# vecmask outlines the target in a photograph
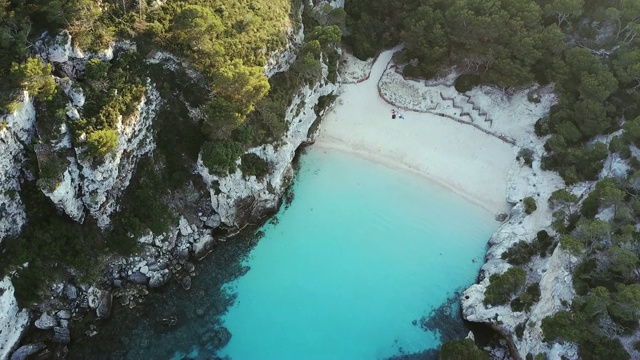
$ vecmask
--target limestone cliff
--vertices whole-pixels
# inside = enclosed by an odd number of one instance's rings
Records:
[[[26,330],[29,323],[29,312],[25,309],[19,310],[14,294],[14,288],[7,276],[0,283],[0,360],[5,360],[9,358],[10,353],[14,350],[23,334]]]
[[[22,96],[22,100],[16,110],[12,113],[0,118],[0,242],[7,237],[17,235],[26,221],[23,204],[20,195],[20,188],[23,170],[22,166],[25,159],[25,150],[30,143],[35,131],[35,121],[36,115],[33,100],[25,91]]]
[[[151,132],[151,125],[161,103],[160,95],[151,82],[147,80],[145,95],[139,102],[134,113],[126,118],[119,117],[116,125],[117,147],[101,161],[96,161],[85,155],[86,147],[82,140],[78,143],[73,144],[66,124],[60,124],[57,136],[52,137],[51,134],[42,134],[41,138],[51,140],[40,145],[36,149],[40,165],[50,157],[56,157],[66,163],[54,185],[40,186],[44,194],[49,197],[56,207],[78,222],[83,222],[86,210],[95,220],[102,229],[110,225],[110,216],[118,207],[117,201],[128,185],[138,160],[152,151],[155,146]],[[74,86],[74,78],[84,70],[84,63],[94,57],[109,61],[115,56],[113,51],[136,48],[129,42],[118,43],[97,54],[85,53],[71,46],[71,36],[64,31],[49,45],[44,39],[38,44],[42,58],[53,64],[55,70],[69,77],[57,79],[60,89],[70,98],[66,108],[68,121],[76,121],[81,118],[85,97],[81,88]]]
[[[261,179],[252,176],[246,177],[239,168],[232,174],[222,177],[210,174],[200,157],[198,164],[198,171],[210,189],[212,209],[220,216],[222,223],[230,227],[236,227],[241,226],[260,217],[266,212],[276,208],[293,175],[291,163],[299,146],[308,140],[308,130],[317,118],[314,108],[320,96],[327,95],[337,90],[337,84],[323,81],[313,87],[305,86],[295,97],[287,112],[286,120],[289,124],[289,129],[278,145],[268,144],[249,149],[248,152],[256,154],[270,165],[270,172]],[[326,67],[324,73],[325,78],[327,74]],[[240,158],[237,163],[240,164]]]
[[[573,289],[570,267],[577,260],[558,246],[549,256],[543,257],[536,255],[523,267],[527,273],[527,284],[539,283],[540,287],[540,300],[533,305],[529,311],[513,311],[510,304],[495,306],[483,304],[485,292],[490,283],[489,277],[494,274],[502,274],[512,266],[501,255],[519,241],[533,242],[538,231],[545,230],[553,234],[551,227],[552,212],[548,207],[548,200],[552,192],[565,186],[557,174],[541,170],[539,161],[542,150],[540,147],[531,168],[517,160],[510,171],[507,192],[507,201],[516,204],[511,211],[508,219],[489,240],[489,248],[485,256],[485,263],[481,269],[478,283],[473,285],[462,294],[461,301],[464,319],[474,322],[487,323],[500,332],[515,348],[519,357],[524,359],[529,354],[536,355],[542,353],[552,356],[565,356],[570,359],[577,358],[576,347],[571,344],[548,346],[543,340],[543,335],[540,327],[542,319],[567,308],[575,294]],[[535,198],[538,209],[531,214],[526,214],[522,200],[525,196]],[[523,336],[517,336],[517,326],[523,327]]]

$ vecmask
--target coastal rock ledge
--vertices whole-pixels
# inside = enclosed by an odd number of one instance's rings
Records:
[[[559,311],[567,309],[575,295],[572,283],[571,266],[578,260],[558,246],[547,256],[534,255],[530,262],[521,267],[527,272],[527,286],[536,283],[540,285],[540,299],[527,311],[514,311],[509,303],[495,306],[483,303],[491,275],[504,273],[513,266],[500,256],[519,241],[531,242],[535,241],[538,231],[544,230],[553,235],[555,231],[551,230],[552,212],[548,205],[548,200],[552,192],[564,186],[562,181],[556,173],[541,170],[539,160],[542,150],[540,148],[532,167],[527,166],[516,160],[509,174],[507,200],[515,204],[506,220],[489,240],[489,247],[477,283],[464,291],[460,299],[464,318],[469,321],[488,324],[500,333],[508,341],[513,357],[524,359],[529,355],[545,354],[547,359],[558,359],[562,357],[569,359],[577,359],[577,346],[571,343],[549,345],[544,342],[541,324],[543,319]],[[531,214],[527,214],[522,199],[529,196],[535,199],[538,209]],[[523,331],[518,337],[517,327]]]

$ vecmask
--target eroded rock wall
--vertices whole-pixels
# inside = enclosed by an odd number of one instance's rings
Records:
[[[36,115],[33,100],[25,91],[15,112],[0,118],[0,242],[7,237],[17,235],[26,221],[23,203],[20,197],[20,190],[22,178],[22,166],[25,159],[25,148],[30,144],[35,131],[35,123]]]

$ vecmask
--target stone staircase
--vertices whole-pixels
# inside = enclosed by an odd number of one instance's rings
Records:
[[[488,123],[491,128],[493,120],[489,117],[487,113],[480,108],[468,95],[462,94],[458,97],[450,97],[446,96],[441,92],[439,92],[440,98],[444,101],[450,102],[452,107],[460,111],[459,117],[468,119],[472,122],[478,122],[483,121]]]

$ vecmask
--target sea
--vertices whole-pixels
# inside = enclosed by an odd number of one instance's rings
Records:
[[[131,359],[216,359],[257,360],[320,359],[345,360],[433,358],[442,341],[466,335],[467,330],[459,314],[458,295],[473,283],[483,262],[488,240],[499,225],[488,211],[444,187],[421,176],[385,166],[342,151],[310,146],[300,155],[289,201],[283,204],[277,214],[263,225],[220,243],[210,255],[198,264],[199,275],[193,279],[191,291],[184,291],[177,282],[152,293],[134,309],[116,306],[112,317],[97,325],[97,336],[81,336],[70,348],[70,358]]]

